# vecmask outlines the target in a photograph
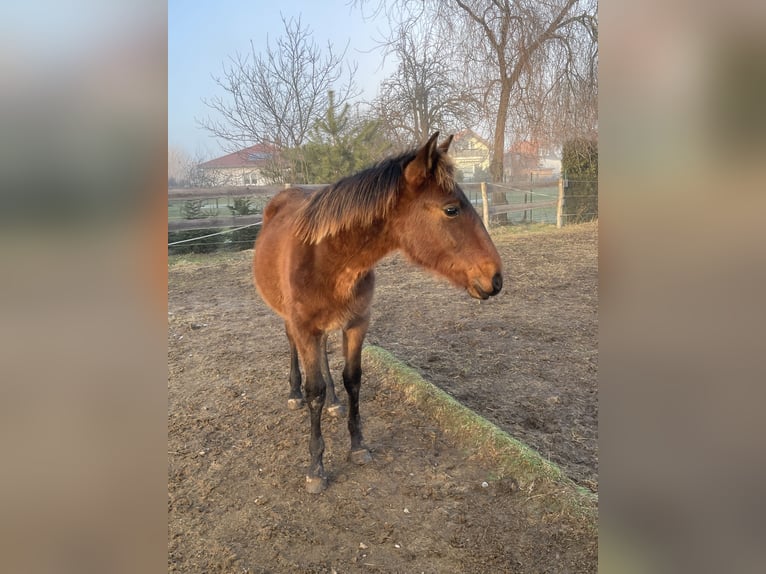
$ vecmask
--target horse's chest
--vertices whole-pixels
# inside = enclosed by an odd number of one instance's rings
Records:
[[[358,296],[359,287],[362,280],[362,274],[351,269],[345,269],[336,277],[332,295],[340,302],[345,302],[349,303],[354,301]]]
[[[326,331],[344,327],[354,319],[367,313],[370,305],[374,288],[374,272],[370,269],[337,264],[337,261],[322,256],[322,252],[306,252],[300,261],[301,265],[294,269],[290,275],[288,290],[294,319]]]
[[[340,274],[332,286],[332,293],[325,301],[324,315],[327,328],[338,328],[343,326],[353,319],[366,314],[370,306],[374,288],[373,272],[367,271],[360,273],[350,271]]]

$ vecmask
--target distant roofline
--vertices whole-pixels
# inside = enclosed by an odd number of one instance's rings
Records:
[[[198,167],[204,169],[227,168],[250,167],[262,167],[272,160],[279,151],[278,147],[265,144],[258,144],[200,163]]]

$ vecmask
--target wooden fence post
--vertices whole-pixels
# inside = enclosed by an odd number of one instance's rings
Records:
[[[488,196],[486,186],[486,182],[481,182],[480,186],[481,190],[482,201],[483,211],[483,219],[486,229],[489,229],[490,224],[489,219],[489,213]]]
[[[557,215],[557,229],[562,227],[563,212],[564,192],[563,178],[561,175],[558,182],[558,192]]]

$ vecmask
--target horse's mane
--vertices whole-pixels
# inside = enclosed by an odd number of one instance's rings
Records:
[[[333,236],[344,230],[358,228],[367,228],[377,221],[384,219],[391,213],[399,197],[402,187],[405,167],[416,157],[417,149],[413,149],[396,156],[387,158],[375,165],[338,181],[313,193],[305,203],[296,211],[295,230],[297,237],[307,244],[316,244],[326,237]],[[432,176],[438,185],[444,188],[451,188],[454,184],[454,165],[452,160],[445,152],[437,151],[435,155],[436,160],[432,169]]]

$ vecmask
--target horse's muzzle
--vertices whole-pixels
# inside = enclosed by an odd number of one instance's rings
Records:
[[[492,287],[490,291],[485,291],[480,284],[479,281],[475,281],[472,287],[468,289],[469,294],[473,297],[478,299],[485,300],[492,296],[496,295],[501,291],[503,284],[503,278],[501,273],[496,273],[491,280]]]
[[[492,281],[493,291],[489,294],[494,296],[500,292],[502,288],[503,284],[503,278],[501,273],[496,273],[493,277]]]

